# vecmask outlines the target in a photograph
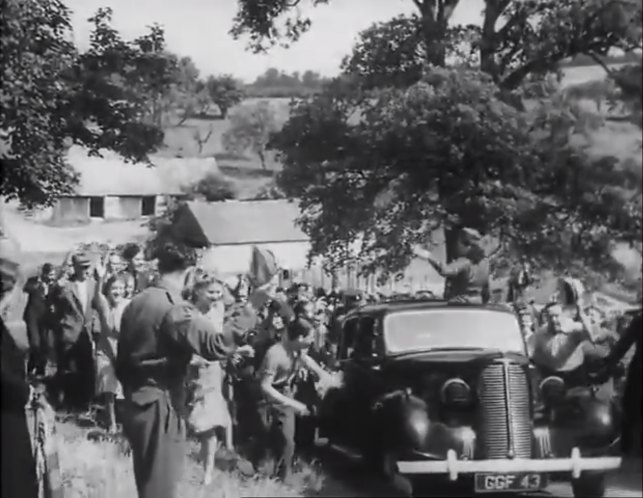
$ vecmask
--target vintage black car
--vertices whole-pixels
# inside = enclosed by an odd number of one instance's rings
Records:
[[[530,363],[516,313],[502,305],[472,305],[423,300],[411,302],[393,302],[365,305],[349,313],[343,323],[338,352],[341,386],[328,391],[320,408],[320,436],[327,438],[331,446],[349,453],[358,454],[390,478],[402,478],[412,485],[425,481],[444,481],[472,486],[471,492],[524,492],[546,488],[548,478],[570,478],[575,496],[605,496],[604,472],[619,468],[622,459],[617,455],[618,421],[612,402],[596,398],[591,387],[570,389],[558,376],[544,376]]]

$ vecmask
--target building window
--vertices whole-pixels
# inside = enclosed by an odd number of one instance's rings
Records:
[[[90,197],[89,202],[89,214],[91,218],[104,218],[105,214],[105,197]]]
[[[155,215],[156,209],[156,196],[143,196],[141,203],[141,216],[151,216]]]

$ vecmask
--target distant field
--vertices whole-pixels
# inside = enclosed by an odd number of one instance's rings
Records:
[[[165,133],[165,148],[158,154],[165,157],[175,157],[179,156],[188,157],[200,156],[204,157],[215,156],[225,152],[222,143],[222,137],[229,126],[229,119],[220,120],[189,119],[180,126],[167,129]],[[265,99],[249,98],[236,107],[230,110],[229,114],[234,113],[239,106],[249,106],[261,101],[268,101],[275,110],[276,118],[279,123],[283,123],[288,119],[290,99],[285,98]],[[198,154],[198,146],[194,136],[197,131],[202,138],[206,136],[211,128],[213,131],[211,137],[204,146],[202,152]],[[253,158],[250,162],[260,168],[257,158]]]
[[[209,140],[204,146],[200,155],[204,157],[217,156],[225,152],[222,145],[222,137],[229,126],[229,120],[214,120],[190,119],[178,127],[173,127],[166,130],[165,142],[167,146],[158,154],[167,157],[191,157],[198,156],[198,148],[194,136],[196,131],[204,138],[212,127],[213,132]],[[600,66],[583,66],[579,67],[565,68],[562,87],[573,85],[605,77],[605,72]],[[279,122],[283,123],[288,119],[290,98],[274,98],[270,99],[250,98],[239,105],[243,106],[255,104],[260,101],[268,101],[274,108]],[[623,150],[619,143],[612,141],[609,137],[614,133],[620,136],[624,134],[630,135],[630,131],[627,125],[623,126],[617,125],[610,129],[605,130],[606,140],[602,136],[598,137],[601,147],[612,145],[619,151]],[[260,168],[257,157],[250,157],[245,160],[226,159],[217,161],[223,166],[232,166],[240,168]],[[271,157],[268,163],[268,169],[279,170],[279,164]],[[636,135],[640,138],[640,132],[636,131]],[[234,113],[235,107],[229,112]]]

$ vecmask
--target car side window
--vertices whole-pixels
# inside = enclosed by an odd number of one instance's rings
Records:
[[[383,346],[379,332],[378,322],[376,318],[367,316],[360,319],[355,345],[355,358],[360,359],[370,359],[382,357],[383,352]]]
[[[340,346],[339,355],[339,360],[350,358],[352,354],[354,349],[354,345],[357,333],[358,327],[358,322],[357,318],[353,318],[348,320],[344,323]]]

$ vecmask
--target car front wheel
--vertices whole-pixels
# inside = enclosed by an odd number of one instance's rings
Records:
[[[605,475],[602,473],[584,473],[577,479],[571,481],[573,497],[600,498],[604,498],[606,491]]]

